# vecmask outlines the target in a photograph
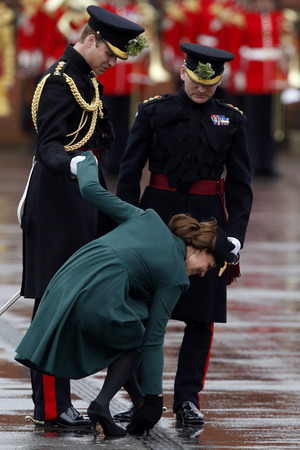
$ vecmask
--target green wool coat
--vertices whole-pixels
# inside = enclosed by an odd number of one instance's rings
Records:
[[[190,286],[184,262],[186,254],[186,246],[183,241],[172,234],[157,214],[151,209],[144,211],[119,199],[99,185],[97,168],[93,154],[88,151],[86,160],[78,164],[78,179],[81,195],[111,217],[120,225],[108,234],[85,245],[72,256],[53,277],[46,290],[34,319],[17,349],[15,359],[24,365],[50,375],[70,379],[82,378],[107,367],[124,352],[133,349],[140,351],[142,358],[142,390],[144,394],[158,394],[162,392],[163,346],[167,323],[173,309],[182,292]],[[143,319],[147,319],[147,327],[143,327]]]

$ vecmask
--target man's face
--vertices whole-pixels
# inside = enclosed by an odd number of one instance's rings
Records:
[[[97,47],[95,39],[89,47],[86,55],[86,59],[91,68],[95,73],[97,75],[101,75],[107,70],[111,67],[115,66],[117,58],[114,54],[110,52],[106,45],[102,42],[99,43]]]
[[[208,101],[214,94],[220,82],[214,85],[210,86],[201,85],[194,82],[190,79],[185,70],[185,66],[182,66],[180,75],[182,80],[184,81],[184,85],[185,91],[189,98],[193,101],[198,104],[202,104]]]

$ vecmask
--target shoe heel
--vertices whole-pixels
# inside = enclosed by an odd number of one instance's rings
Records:
[[[97,437],[98,433],[96,429],[97,423],[98,423],[97,418],[97,416],[91,413],[88,413],[89,418],[91,422],[92,429],[94,437]]]
[[[94,436],[97,436],[96,426],[98,422],[101,426],[106,437],[124,437],[126,434],[126,430],[116,424],[110,415],[103,409],[101,405],[94,401],[90,405],[88,409],[88,415],[90,419],[92,425]]]

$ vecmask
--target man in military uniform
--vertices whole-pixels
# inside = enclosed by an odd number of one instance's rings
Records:
[[[126,59],[142,50],[145,45],[145,39],[139,35],[143,32],[144,28],[113,13],[97,6],[89,6],[87,10],[90,17],[76,45],[68,44],[61,58],[45,72],[35,91],[32,103],[32,115],[37,134],[36,142],[35,161],[26,197],[22,218],[23,240],[23,275],[21,293],[24,297],[35,299],[34,316],[47,285],[55,273],[70,256],[81,246],[98,237],[111,227],[106,217],[100,215],[98,209],[87,203],[81,196],[76,178],[76,165],[72,162],[74,157],[79,157],[86,149],[91,149],[99,163],[99,177],[101,184],[105,186],[100,164],[102,151],[110,147],[115,138],[107,110],[101,99],[103,87],[96,79],[95,74],[100,75],[115,65],[117,58]],[[51,426],[74,427],[83,427],[89,425],[89,421],[77,412],[71,404],[69,381],[55,378],[31,371],[34,407],[34,420]],[[76,329],[69,332],[76,333]]]
[[[225,62],[233,59],[234,54],[218,49],[190,43],[181,45],[181,50],[187,54],[180,73],[183,84],[176,95],[170,94],[155,97],[139,105],[138,114],[131,129],[125,154],[122,160],[116,194],[123,199],[144,208],[154,208],[166,223],[175,213],[188,213],[199,220],[215,217],[219,225],[226,231],[228,238],[235,246],[233,251],[236,255],[243,245],[252,203],[252,192],[250,184],[250,165],[245,128],[245,118],[239,110],[213,97],[222,78]],[[186,323],[184,335],[179,354],[175,383],[173,408],[178,420],[186,424],[204,424],[204,415],[200,410],[199,393],[203,389],[212,343],[214,322],[226,322],[226,281],[228,285],[233,272],[227,269],[222,276],[218,277],[215,269],[206,274],[205,279],[192,275],[190,289],[182,295],[172,314],[172,318]],[[140,200],[140,182],[142,171],[148,159],[151,176],[150,181]],[[114,415],[116,419],[127,420],[133,409]],[[226,181],[221,177],[226,168]]]

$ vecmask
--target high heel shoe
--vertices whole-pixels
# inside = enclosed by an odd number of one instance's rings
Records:
[[[126,430],[116,424],[110,414],[106,412],[102,406],[98,402],[92,401],[88,408],[87,412],[91,422],[95,438],[97,435],[96,427],[98,422],[103,429],[104,435],[107,437],[124,437],[126,434]]]

